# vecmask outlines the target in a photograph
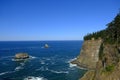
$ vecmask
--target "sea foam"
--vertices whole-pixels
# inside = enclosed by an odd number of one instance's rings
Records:
[[[18,71],[24,68],[21,66],[19,66],[15,68],[15,71]]]
[[[65,73],[66,74],[70,72],[66,71],[61,71],[49,70],[50,71],[54,73],[61,74],[61,73]]]
[[[4,72],[0,73],[0,76],[3,75],[10,73],[16,72],[14,71],[6,71],[8,72]]]
[[[78,58],[74,58],[69,60],[68,59],[68,63],[70,63]]]
[[[78,65],[76,64],[75,64],[70,63],[78,58],[75,58],[71,59],[68,61],[69,65],[70,68],[75,67]]]
[[[69,66],[70,68],[75,67],[78,65],[70,63],[69,62]]]
[[[47,79],[43,77],[39,77],[29,76],[26,78],[23,79],[26,80],[47,80]]]

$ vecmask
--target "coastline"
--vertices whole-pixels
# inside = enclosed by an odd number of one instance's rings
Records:
[[[85,70],[90,70],[86,67],[85,66],[85,65],[80,64],[77,60],[77,58],[73,60],[69,63],[77,66],[80,67],[78,68]]]
[[[77,58],[73,59],[70,63],[70,64],[75,65],[80,69],[85,70],[86,70],[86,73],[80,78],[78,79],[80,80],[85,80],[86,79],[86,76],[89,76],[87,75],[94,72],[94,70],[91,70],[81,64],[77,61]],[[90,78],[90,76],[94,77],[93,76],[95,75],[90,75],[88,78]],[[85,79],[84,79],[84,78],[85,78]]]
[[[72,60],[71,62],[72,64],[76,64],[80,69],[87,70],[86,73],[78,80],[92,80],[92,79],[94,76],[94,74],[98,60],[99,60],[99,56],[98,58],[99,54],[99,50],[102,43],[102,40],[100,39],[96,40],[85,40],[83,43],[80,53],[76,58],[77,59]]]

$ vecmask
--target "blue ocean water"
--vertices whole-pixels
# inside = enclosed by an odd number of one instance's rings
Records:
[[[78,56],[83,42],[81,41],[4,41],[6,42],[2,41],[4,42],[0,42],[0,78],[3,79],[3,78],[7,80],[7,79],[14,80],[27,80],[28,76],[29,77],[33,78],[28,80],[78,80],[81,76],[82,78],[83,74],[87,71],[81,69],[76,66],[73,66],[69,63],[70,61],[71,60]],[[28,53],[31,57],[31,58],[25,61],[17,62],[13,60],[13,58],[16,53],[19,53],[22,52]],[[47,44],[51,47],[47,48],[42,47],[46,44]]]

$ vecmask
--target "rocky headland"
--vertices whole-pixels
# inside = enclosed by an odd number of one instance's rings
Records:
[[[77,57],[78,58],[70,63],[76,64],[81,67],[85,68],[89,69],[88,70],[80,80],[120,80],[120,12],[114,19],[113,21],[106,25],[109,26],[104,30],[99,31],[91,34],[89,34],[84,37],[84,42],[80,53],[81,54]]]

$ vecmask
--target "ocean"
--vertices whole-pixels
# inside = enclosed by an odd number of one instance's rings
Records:
[[[86,71],[81,69],[75,65],[70,64],[70,61],[77,57],[79,55],[80,51],[83,41],[1,41],[0,44],[0,80],[77,80],[83,76]],[[21,52],[30,54],[30,59],[24,61],[20,61],[18,62],[13,59],[15,55],[16,54]],[[49,48],[44,48],[44,45],[47,44],[49,45]]]

